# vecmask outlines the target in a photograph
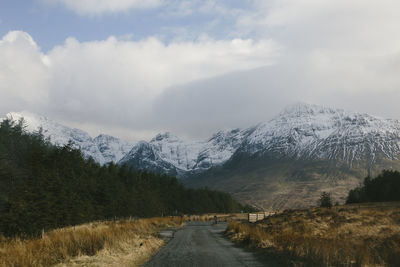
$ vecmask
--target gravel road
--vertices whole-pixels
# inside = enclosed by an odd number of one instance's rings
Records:
[[[254,254],[236,246],[222,235],[226,227],[226,223],[221,223],[214,226],[206,222],[192,222],[178,230],[172,236],[172,232],[165,231],[161,235],[166,237],[173,236],[167,244],[148,262],[144,265],[145,267],[162,266],[186,267],[193,266],[204,266],[208,267],[219,266],[228,266],[232,267],[241,266],[268,266],[260,262]]]

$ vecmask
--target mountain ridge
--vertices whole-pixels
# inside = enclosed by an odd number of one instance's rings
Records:
[[[322,106],[299,103],[287,107],[275,117],[267,122],[243,129],[236,129],[217,132],[212,137],[205,141],[184,142],[175,136],[172,142],[168,142],[168,138],[154,138],[149,142],[147,148],[157,155],[155,161],[163,161],[176,167],[176,173],[188,173],[205,171],[212,167],[224,164],[238,153],[250,155],[272,154],[297,159],[326,159],[342,161],[351,166],[359,161],[369,160],[371,165],[375,164],[375,159],[378,154],[385,156],[392,160],[397,160],[400,153],[400,123],[396,120],[385,119],[363,113],[351,112],[340,109],[327,108]],[[129,163],[131,159],[144,158],[141,154],[130,153],[122,159],[120,163]],[[141,153],[149,154],[141,149]]]
[[[170,173],[169,169],[183,177],[185,173],[200,172],[207,170],[212,167],[224,164],[237,153],[252,155],[272,154],[299,159],[332,159],[345,161],[351,167],[355,161],[369,158],[370,164],[374,164],[376,155],[380,154],[392,160],[398,160],[400,153],[400,124],[398,120],[384,119],[364,113],[353,112],[303,103],[296,103],[285,108],[279,114],[268,121],[248,128],[218,131],[209,138],[203,141],[184,141],[170,132],[160,133],[149,141],[131,142],[121,140],[110,135],[102,134],[94,138],[82,130],[71,128],[50,120],[46,117],[27,112],[9,112],[6,117],[13,120],[25,119],[28,131],[37,131],[41,126],[44,135],[57,145],[66,145],[70,139],[76,143],[76,147],[81,148],[87,157],[91,156],[96,161],[102,164],[112,161],[116,163],[123,164],[140,158],[145,161],[154,160],[147,165],[164,165],[168,166],[165,172]],[[154,154],[152,159],[145,155]],[[143,147],[144,142],[149,145]]]
[[[169,132],[158,134],[148,142],[142,141],[135,143],[124,142],[112,136],[101,135],[93,139],[83,131],[66,127],[56,123],[53,130],[53,141],[61,140],[65,143],[68,137],[75,138],[79,146],[87,157],[92,157],[101,164],[111,161],[132,166],[137,169],[145,169],[159,173],[165,173],[180,178],[183,183],[195,187],[205,186],[229,192],[242,201],[263,208],[279,209],[290,207],[301,207],[314,203],[322,189],[333,193],[335,198],[342,202],[348,191],[358,185],[365,176],[374,174],[383,169],[400,169],[400,124],[398,120],[385,119],[367,114],[301,103],[296,103],[285,108],[279,114],[268,121],[245,129],[235,129],[219,131],[204,141],[185,141]],[[52,132],[45,128],[50,125],[49,120],[44,118],[33,120],[28,117],[33,122],[31,128],[42,124],[45,133],[52,137]],[[57,137],[63,129],[65,136]],[[296,199],[303,198],[303,202]]]

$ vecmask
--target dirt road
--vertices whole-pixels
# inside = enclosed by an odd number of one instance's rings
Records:
[[[174,233],[172,238],[149,262],[144,265],[145,267],[162,266],[172,266],[176,267],[185,266],[204,266],[208,267],[219,266],[268,266],[260,262],[254,254],[236,246],[230,241],[223,237],[223,232],[226,227],[226,223],[221,223],[213,227],[210,223],[204,222],[192,222]],[[164,235],[167,236],[171,233],[165,232]]]

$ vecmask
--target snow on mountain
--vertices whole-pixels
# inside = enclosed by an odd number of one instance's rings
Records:
[[[102,134],[93,139],[93,140],[102,154],[105,160],[105,162],[114,162],[116,163],[120,161],[132,148],[136,143],[137,142],[132,142],[124,141],[109,135],[103,134]]]
[[[231,157],[241,145],[244,139],[248,135],[249,130],[233,129],[235,130],[231,130],[221,131],[213,135],[208,141],[204,143],[197,157],[197,161],[194,169],[201,169],[205,170],[213,166],[222,164],[231,158]]]
[[[210,139],[203,141],[185,141],[170,133],[159,134],[149,142],[142,141],[138,143],[122,141],[114,137],[106,135],[100,135],[93,139],[85,132],[77,129],[73,129],[51,121],[46,118],[28,112],[7,114],[7,117],[17,120],[22,117],[26,119],[29,131],[35,131],[41,126],[46,137],[50,137],[51,141],[58,145],[66,145],[70,139],[81,149],[86,157],[92,156],[97,162],[102,164],[112,161],[121,164],[127,163],[141,169],[149,169],[158,172],[181,176],[195,172],[202,172],[214,166],[223,164],[231,159],[234,154],[241,153],[252,155],[271,155],[277,157],[286,157],[305,160],[326,159],[340,161],[352,166],[356,161],[366,161],[373,164],[379,156],[392,160],[398,160],[400,153],[400,123],[396,120],[384,119],[366,114],[359,113],[313,105],[299,103],[285,108],[282,112],[269,121],[243,130],[239,129],[220,131],[213,135]]]
[[[198,155],[203,146],[203,142],[191,141],[184,141],[178,138],[178,137],[167,132],[163,134],[159,134],[149,142],[145,142],[143,141],[137,144],[119,163],[121,164],[126,163],[130,164],[135,161],[135,167],[144,168],[143,166],[156,172],[163,172],[174,175],[183,173],[192,170],[196,164]]]
[[[104,164],[115,159],[115,163],[121,158],[130,150],[129,143],[121,141],[119,139],[107,136],[101,135],[95,139],[93,139],[85,132],[79,129],[75,129],[62,125],[42,116],[25,111],[21,112],[12,112],[7,114],[5,118],[15,121],[19,121],[22,117],[26,125],[26,130],[29,132],[34,132],[42,128],[42,132],[45,137],[50,139],[50,142],[58,146],[64,146],[71,140],[74,148],[80,149],[86,158],[92,157],[97,163]]]
[[[260,153],[278,154],[297,158],[316,159],[331,159],[344,161],[351,166],[355,160],[370,160],[372,164],[377,154],[383,155],[390,159],[396,159],[400,153],[400,123],[396,120],[384,119],[366,114],[350,112],[340,109],[335,109],[300,103],[288,107],[276,117],[266,123],[258,125],[255,129],[246,139],[240,149],[251,154]]]
[[[194,141],[186,142],[169,133],[158,135],[145,145],[141,142],[140,149],[135,148],[122,159],[120,163],[136,162],[136,167],[141,168],[139,161],[146,166],[150,166],[154,169],[161,170],[165,168],[165,173],[170,173],[175,168],[176,173],[198,172],[207,170],[213,166],[220,165],[226,162],[236,153],[245,153],[251,155],[261,155],[268,154],[277,157],[286,157],[309,160],[318,159],[325,159],[341,161],[351,166],[357,160],[366,160],[373,164],[378,154],[391,160],[398,159],[400,152],[400,123],[395,120],[384,119],[365,114],[301,103],[297,103],[286,108],[274,118],[267,122],[242,130],[238,129],[226,131],[221,131],[215,134],[207,141]]]
[[[208,141],[183,141],[176,136],[169,133],[159,134],[149,142],[141,142],[130,151],[120,162],[120,164],[126,163],[135,165],[137,167],[142,168],[146,167],[152,170],[181,176],[189,172],[197,172],[206,170],[214,166],[222,164],[229,159],[240,145],[245,135],[243,131],[236,129],[235,130],[221,131],[215,134]]]
[[[178,138],[178,137],[167,132],[163,134],[159,134],[149,142],[153,150],[160,158],[176,167],[181,170],[186,171],[192,170],[195,165],[197,161],[197,157],[202,147],[202,142],[192,141],[184,141]]]

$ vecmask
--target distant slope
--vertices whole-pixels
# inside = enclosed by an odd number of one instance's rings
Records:
[[[202,187],[206,186],[212,189],[227,191],[243,203],[247,203],[262,209],[272,209],[303,208],[317,205],[318,198],[323,191],[331,192],[334,202],[344,203],[349,190],[355,188],[368,174],[368,165],[359,165],[351,168],[343,164],[332,162],[328,160],[305,160],[285,158],[278,159],[273,157],[265,156],[261,157],[245,157],[232,159],[223,166],[215,167],[205,172],[182,180],[185,185],[192,187]],[[400,161],[380,159],[370,171],[373,176],[385,169],[393,169],[400,170]]]

